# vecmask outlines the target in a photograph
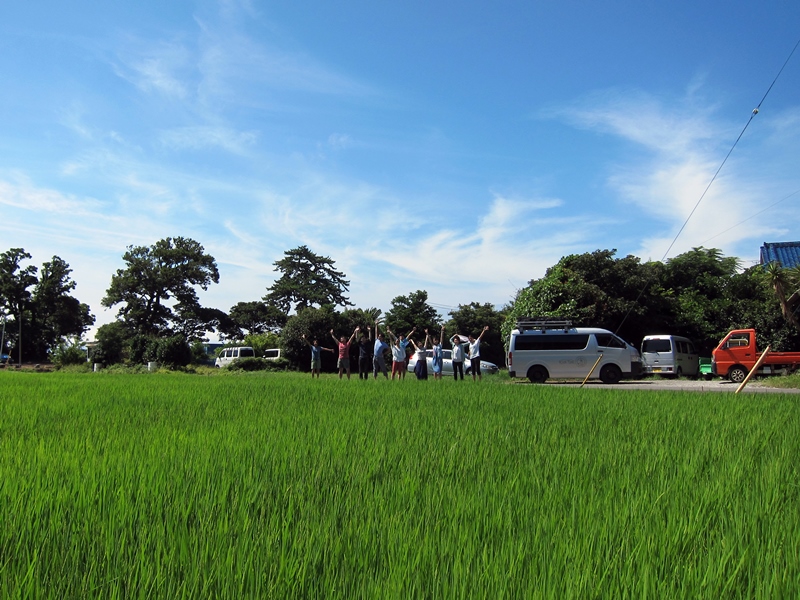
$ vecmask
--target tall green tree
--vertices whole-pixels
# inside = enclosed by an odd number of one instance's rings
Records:
[[[637,257],[630,255],[620,259],[614,257],[616,250],[598,250],[594,252],[563,257],[556,265],[548,269],[542,279],[531,280],[528,286],[518,293],[503,327],[503,335],[506,339],[518,317],[560,317],[572,320],[574,325],[602,327],[614,331],[630,341],[642,337],[640,332],[645,322],[651,321],[655,311],[648,313],[648,302],[662,293],[659,274],[660,264],[642,264]]]
[[[202,318],[202,310],[195,288],[207,290],[211,283],[219,283],[219,274],[215,259],[205,251],[201,244],[189,238],[177,237],[163,239],[150,246],[130,246],[123,256],[126,268],[117,270],[101,304],[109,308],[120,305],[117,315],[121,318],[131,332],[142,335],[166,336],[181,329],[181,315],[190,315],[194,318]],[[206,324],[209,331],[213,331],[216,312]]]
[[[232,328],[220,330],[228,339],[241,339],[246,335],[258,335],[270,332],[278,332],[286,323],[288,317],[284,312],[274,305],[261,301],[252,301],[248,302],[239,302],[229,310]]]
[[[424,330],[428,328],[431,332],[440,330],[442,320],[437,310],[428,303],[428,293],[424,290],[418,290],[405,296],[398,296],[391,300],[392,308],[385,314],[385,325],[397,334],[405,334],[416,326],[417,332],[415,336],[418,342],[420,338],[424,339]]]
[[[22,359],[41,361],[48,360],[48,354],[71,337],[80,337],[94,321],[88,305],[80,302],[71,295],[77,285],[71,278],[71,270],[66,262],[57,255],[43,265],[40,272],[35,266],[22,266],[22,261],[32,259],[31,255],[19,247],[0,254],[0,311],[11,317],[6,330],[6,336],[10,343],[22,349]],[[22,341],[19,340],[20,323],[22,327]]]
[[[797,308],[800,303],[800,278],[797,277],[800,275],[800,268],[788,269],[782,267],[780,263],[774,261],[766,265],[765,270],[769,284],[772,288],[777,299],[784,319],[793,326],[800,328],[800,323],[796,315]]]
[[[350,282],[345,279],[345,274],[334,267],[334,261],[329,257],[317,255],[306,246],[302,246],[286,251],[284,258],[275,262],[275,270],[283,274],[268,288],[268,292],[263,299],[267,304],[272,304],[288,315],[292,310],[298,312],[304,308],[319,307],[326,305],[347,307],[352,306],[345,294],[349,288]]]
[[[32,259],[31,255],[21,248],[13,248],[0,254],[0,311],[17,319],[30,307],[32,294],[30,288],[37,283],[37,267],[30,265],[25,267],[21,265],[22,261]]]
[[[449,313],[451,319],[447,322],[446,333],[448,338],[457,333],[463,335],[471,334],[477,337],[482,331],[484,326],[489,325],[489,330],[483,336],[481,346],[481,354],[482,358],[501,366],[505,364],[505,352],[502,334],[502,326],[505,319],[505,310],[498,311],[492,304],[472,302],[466,305],[460,305],[454,310]],[[438,336],[438,331],[430,333]]]
[[[80,301],[71,295],[78,284],[70,278],[72,271],[64,260],[57,256],[53,256],[51,261],[44,263],[39,273],[38,281],[33,291],[30,315],[30,350],[37,359],[43,359],[69,337],[74,336],[79,338],[95,320],[88,305]]]
[[[340,314],[335,312],[333,305],[325,305],[320,308],[305,308],[300,310],[295,314],[289,317],[280,334],[283,355],[293,366],[309,371],[310,357],[310,352],[302,337],[304,334],[309,342],[316,338],[322,347],[333,348],[333,342],[330,337],[330,330],[341,331],[347,331],[343,327],[344,323]],[[337,355],[329,352],[322,352],[322,370],[327,371],[333,371],[336,365]]]

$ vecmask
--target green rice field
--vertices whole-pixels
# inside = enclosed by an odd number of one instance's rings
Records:
[[[184,374],[40,373],[0,372],[0,597],[17,598],[800,598],[800,413],[797,396],[643,391],[511,384],[502,375],[476,382],[310,379],[307,375],[278,373],[207,376]]]

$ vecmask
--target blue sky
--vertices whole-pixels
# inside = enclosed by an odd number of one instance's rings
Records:
[[[660,260],[800,37],[800,4],[793,0],[762,3],[728,2],[372,2],[141,1],[133,3],[47,2],[4,3],[0,11],[0,248],[25,247],[37,266],[56,254],[72,265],[78,299],[90,304],[99,324],[113,320],[115,312],[99,305],[127,245],[149,245],[169,235],[196,238],[218,262],[221,282],[200,295],[202,304],[227,310],[237,302],[259,299],[276,277],[273,263],[301,243],[332,259],[351,281],[350,298],[357,306],[390,309],[392,298],[423,288],[440,309],[476,301],[502,305],[564,255],[609,248],[646,259]],[[728,161],[667,257],[704,245],[753,265],[762,242],[800,240],[800,49],[785,68]]]

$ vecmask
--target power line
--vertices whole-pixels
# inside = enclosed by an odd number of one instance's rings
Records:
[[[756,107],[751,112],[750,117],[706,187],[682,225],[662,257],[661,261],[663,262],[697,209],[740,140],[754,118],[759,112],[762,105],[794,53],[800,45],[800,38],[796,43]],[[617,333],[629,316],[634,307],[638,302],[650,282],[648,281],[642,287],[636,299],[621,321],[615,332]]]
[[[701,246],[714,239],[743,224],[753,218],[769,210],[784,201],[799,193],[800,193],[800,189],[793,192],[763,209],[723,231],[702,242]]]

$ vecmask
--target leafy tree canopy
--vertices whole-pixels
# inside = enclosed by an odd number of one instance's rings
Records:
[[[424,329],[439,331],[441,326],[441,319],[437,310],[428,303],[428,293],[424,290],[418,290],[405,296],[397,296],[392,301],[392,307],[386,314],[385,323],[396,334],[405,334],[416,326],[417,331],[415,335],[416,341],[424,337]]]
[[[270,332],[278,332],[285,324],[288,318],[286,314],[276,306],[262,301],[251,301],[249,302],[239,302],[230,309],[229,314],[231,327],[219,330],[229,339],[240,339],[246,335],[258,335]]]
[[[126,267],[118,270],[112,277],[111,283],[101,304],[106,307],[121,306],[117,314],[132,332],[147,335],[169,335],[187,328],[190,340],[201,327],[211,331],[218,325],[219,312],[207,313],[200,306],[195,287],[207,290],[211,283],[219,283],[219,274],[215,259],[204,251],[203,245],[189,238],[177,237],[163,239],[150,246],[130,246],[123,256]],[[188,323],[189,318],[199,322]]]
[[[781,322],[780,310],[764,280],[763,271],[759,268],[738,272],[738,259],[724,256],[716,249],[695,248],[666,262],[641,263],[637,257],[614,258],[614,249],[564,257],[539,280],[532,280],[527,287],[519,292],[503,325],[503,338],[507,338],[518,317],[556,316],[570,318],[576,326],[594,326],[616,331],[626,340],[637,345],[644,335],[670,333],[692,338],[703,353],[708,355],[721,337],[731,328],[756,327],[760,338],[784,348],[791,345],[792,334],[785,329],[788,325]]]
[[[272,304],[287,314],[293,309],[297,312],[305,308],[328,305],[345,307],[352,305],[344,294],[348,291],[350,283],[343,273],[334,268],[334,261],[329,257],[317,255],[306,246],[302,246],[286,251],[284,258],[275,262],[275,270],[282,273],[281,277],[268,288],[268,292],[263,298],[266,303]]]
[[[302,336],[305,335],[309,343],[318,338],[320,346],[332,348],[333,344],[329,333],[331,329],[344,332],[342,316],[334,311],[334,307],[330,305],[325,305],[320,308],[304,308],[289,318],[280,335],[282,348],[285,356],[293,366],[308,370],[310,361],[310,352]],[[322,368],[327,371],[332,370],[336,364],[336,355],[329,352],[322,352]]]
[[[71,337],[79,338],[94,321],[89,308],[71,295],[77,285],[71,278],[71,270],[66,262],[57,255],[43,265],[37,276],[37,269],[33,266],[21,267],[21,261],[32,258],[24,249],[16,248],[0,254],[0,312],[8,314],[13,318],[15,326],[6,329],[6,336],[10,343],[21,347],[23,360],[47,360],[49,354]],[[20,320],[22,327],[22,341],[18,340]]]
[[[499,311],[490,303],[482,304],[475,302],[465,305],[460,305],[454,310],[449,313],[451,319],[447,322],[446,333],[447,339],[456,333],[464,335],[472,334],[477,337],[481,332],[484,326],[489,325],[489,330],[483,335],[481,347],[481,356],[485,359],[501,366],[505,364],[505,352],[501,329],[505,318],[505,310]],[[431,335],[438,335],[438,331],[431,331]]]

